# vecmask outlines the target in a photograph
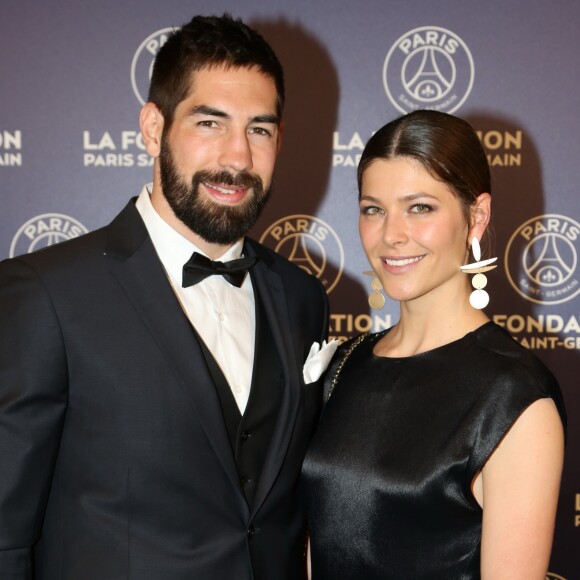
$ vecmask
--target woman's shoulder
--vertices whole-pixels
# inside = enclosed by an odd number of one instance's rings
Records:
[[[561,391],[555,376],[535,354],[521,345],[504,329],[491,321],[474,332],[476,343],[476,357],[479,361],[469,373],[470,380],[479,385],[477,399],[474,408],[478,410],[477,428],[471,456],[471,473],[476,473],[482,467],[498,444],[526,409],[540,399],[551,398],[555,404],[565,431],[566,427],[566,411]]]
[[[474,332],[478,345],[482,351],[482,357],[485,362],[494,366],[497,373],[501,373],[506,379],[511,377],[515,380],[525,378],[533,383],[548,384],[557,383],[553,374],[537,355],[520,344],[503,328],[491,321]]]
[[[474,333],[480,350],[480,365],[487,378],[486,395],[498,402],[502,400],[522,400],[532,402],[537,399],[548,397],[553,398],[561,416],[565,421],[565,412],[563,399],[557,379],[551,371],[537,355],[520,344],[503,328],[491,322],[481,327]]]

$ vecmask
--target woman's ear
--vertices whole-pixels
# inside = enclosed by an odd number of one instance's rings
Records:
[[[148,102],[142,107],[140,114],[140,125],[143,141],[147,152],[151,157],[156,158],[159,156],[161,147],[161,139],[164,123],[164,119],[161,113],[155,104]]]
[[[488,193],[481,193],[476,199],[475,203],[471,207],[471,225],[468,238],[469,241],[475,236],[479,240],[481,240],[490,222],[491,216],[491,195]]]

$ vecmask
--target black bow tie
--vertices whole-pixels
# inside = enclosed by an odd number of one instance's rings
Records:
[[[241,286],[249,269],[256,263],[257,258],[250,257],[246,257],[229,261],[228,262],[214,261],[196,252],[195,251],[183,268],[182,286],[185,288],[196,284],[202,281],[206,278],[212,275],[221,275],[231,284],[237,287]]]

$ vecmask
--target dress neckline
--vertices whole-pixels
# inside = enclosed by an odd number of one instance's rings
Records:
[[[392,357],[374,354],[374,347],[378,341],[390,331],[392,327],[383,331],[371,335],[370,350],[372,358],[377,360],[394,361],[403,361],[416,360],[420,358],[425,358],[431,355],[439,354],[448,349],[452,349],[463,343],[474,341],[487,327],[496,326],[494,322],[490,320],[459,338],[450,342],[420,353],[407,356]]]

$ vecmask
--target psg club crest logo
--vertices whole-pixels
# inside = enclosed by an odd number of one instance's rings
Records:
[[[392,104],[403,114],[419,109],[431,109],[451,113],[457,110],[467,99],[472,89],[474,78],[474,63],[469,49],[463,40],[452,31],[437,26],[425,26],[411,30],[399,38],[391,47],[385,59],[383,70],[383,81],[386,93]]]
[[[506,247],[505,258],[506,271],[509,282],[516,291],[527,300],[539,304],[560,304],[571,300],[580,293],[580,282],[578,274],[578,254],[580,243],[580,224],[569,217],[553,214],[547,214],[532,218],[521,225],[511,237]]]
[[[67,215],[55,213],[49,213],[37,216],[29,220],[21,226],[15,235],[11,244],[9,256],[12,257],[32,252],[39,249],[56,244],[63,241],[77,237],[88,232],[87,228],[77,220]]]
[[[138,48],[132,60],[131,69],[131,81],[134,93],[142,106],[146,102],[155,58],[159,50],[166,41],[168,37],[174,30],[173,28],[165,28],[155,32],[147,37]]]
[[[344,263],[344,255],[341,242],[334,230],[324,221],[316,217],[299,214],[282,218],[271,225],[260,238],[260,242],[285,257],[290,261],[321,281],[327,293],[331,292],[336,286],[342,274]]]

